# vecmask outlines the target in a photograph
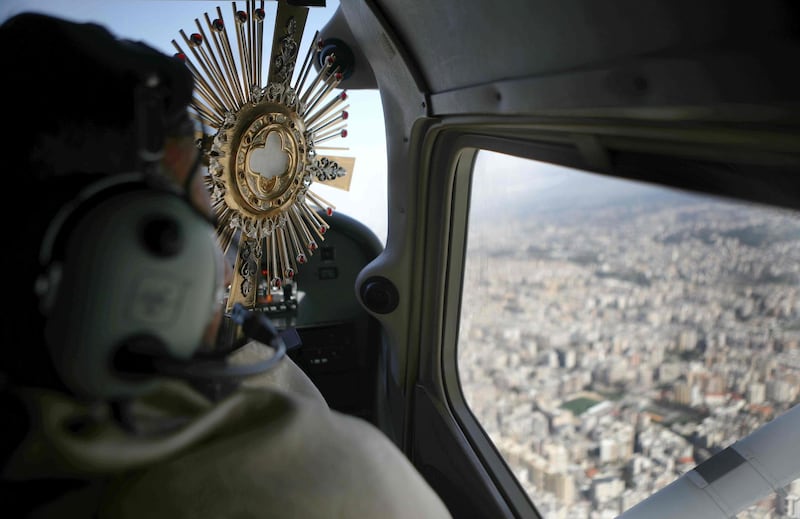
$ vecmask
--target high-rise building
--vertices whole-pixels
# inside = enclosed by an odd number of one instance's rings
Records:
[[[764,402],[766,395],[766,388],[764,384],[759,382],[754,382],[748,385],[746,398],[749,404],[760,404]]]

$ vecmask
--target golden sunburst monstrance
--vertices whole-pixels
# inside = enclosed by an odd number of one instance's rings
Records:
[[[348,173],[340,164],[348,160],[318,155],[318,150],[327,149],[320,145],[346,136],[347,93],[335,91],[342,78],[333,55],[327,56],[317,72],[313,62],[322,47],[316,32],[299,73],[295,75],[295,64],[309,8],[278,0],[266,83],[262,81],[262,74],[265,10],[263,1],[248,0],[243,11],[232,1],[233,34],[229,33],[221,9],[217,6],[214,20],[205,14],[205,30],[199,19],[195,19],[196,32],[178,31],[189,53],[174,39],[172,43],[193,74],[196,83],[191,110],[203,127],[213,129],[201,139],[208,166],[206,178],[218,224],[217,231],[224,252],[236,245],[236,261],[227,308],[238,302],[251,309],[263,302],[257,299],[258,287],[266,287],[266,295],[293,281],[297,269],[317,248],[329,226],[321,214],[331,215],[335,207],[308,189],[313,181],[329,182]]]

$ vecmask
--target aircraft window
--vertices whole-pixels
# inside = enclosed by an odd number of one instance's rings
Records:
[[[800,213],[699,195],[584,172],[481,150],[474,165],[458,351],[459,378],[469,407],[543,517],[615,517],[750,432],[800,402]],[[795,480],[782,495],[772,495],[741,512],[737,517],[800,517],[800,480]]]

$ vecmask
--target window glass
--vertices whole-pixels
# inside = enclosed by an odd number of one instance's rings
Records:
[[[682,192],[483,151],[479,152],[474,169],[458,350],[459,374],[467,404],[544,517],[614,517],[800,401],[800,213]],[[739,517],[800,517],[800,481],[796,481],[781,495],[772,495],[740,513]]]

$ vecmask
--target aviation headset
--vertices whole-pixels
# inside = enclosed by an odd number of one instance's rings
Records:
[[[189,360],[200,346],[204,331],[220,307],[223,262],[213,229],[183,197],[166,189],[153,187],[140,173],[115,175],[91,184],[59,210],[45,232],[40,254],[43,273],[37,281],[40,308],[46,319],[44,333],[47,346],[57,372],[66,386],[75,393],[90,398],[111,399],[134,395],[148,389],[153,382],[152,377],[125,374],[115,367],[115,356],[121,348],[138,348],[141,354],[180,360]]]
[[[260,374],[276,366],[287,350],[282,337],[262,313],[249,312],[237,304],[230,318],[241,326],[245,336],[273,346],[274,355],[248,365],[228,365],[227,358],[236,348],[198,354],[205,332],[222,305],[224,259],[214,231],[205,216],[177,191],[154,185],[144,174],[117,175],[92,183],[58,211],[45,232],[39,257],[43,270],[35,286],[45,320],[44,337],[57,373],[67,388],[83,398],[113,400],[139,395],[153,387],[160,376],[194,380],[234,380]]]

